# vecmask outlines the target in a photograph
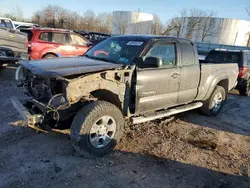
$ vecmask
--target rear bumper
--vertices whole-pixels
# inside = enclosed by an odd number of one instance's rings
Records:
[[[24,106],[27,102],[27,99],[20,100],[15,97],[12,97],[11,100],[12,103],[15,108],[21,116],[27,123],[28,126],[32,128],[43,132],[47,132],[47,131],[40,128],[39,127],[40,123],[41,125],[44,119],[44,116],[40,114],[31,114],[28,109]]]

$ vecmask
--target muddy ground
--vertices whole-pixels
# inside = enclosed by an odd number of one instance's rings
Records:
[[[48,134],[38,134],[26,126],[10,102],[10,95],[22,96],[21,90],[15,87],[14,76],[14,68],[10,67],[0,71],[0,187],[8,187],[12,188],[21,187],[27,188],[34,187],[51,187],[55,188],[70,187],[129,187],[133,188],[148,187],[213,188],[250,188],[250,98],[240,96],[236,94],[230,94],[227,102],[219,116],[212,118],[203,116],[195,111],[182,114],[169,123],[165,120],[153,122],[127,127],[125,136],[114,152],[109,155],[99,159],[86,159],[79,156],[72,148],[67,134],[53,132]]]

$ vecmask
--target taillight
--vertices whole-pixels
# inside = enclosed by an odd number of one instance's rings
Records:
[[[28,52],[30,55],[32,48],[32,43],[30,42],[28,42]]]
[[[237,76],[241,77],[244,77],[246,72],[246,67],[240,67],[239,70],[239,75]]]

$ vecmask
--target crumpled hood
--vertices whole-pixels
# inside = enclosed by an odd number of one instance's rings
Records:
[[[42,76],[54,77],[59,76],[66,76],[79,74],[88,73],[106,70],[119,68],[123,66],[122,64],[115,64],[103,61],[91,59],[86,57],[72,57],[68,58],[57,58],[49,59],[37,60],[27,61],[23,60],[19,62],[20,64],[28,69],[34,74]]]

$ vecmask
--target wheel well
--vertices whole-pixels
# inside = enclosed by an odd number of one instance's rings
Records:
[[[121,111],[122,109],[122,104],[117,94],[114,93],[108,90],[97,90],[92,92],[91,91],[91,95],[99,100],[103,100],[111,103],[118,107]]]
[[[53,55],[57,57],[58,57],[57,54],[50,52],[45,54],[41,57],[43,58],[47,55]]]
[[[223,79],[225,80],[221,80],[217,85],[223,87],[227,93],[229,89],[229,80],[227,79]]]

